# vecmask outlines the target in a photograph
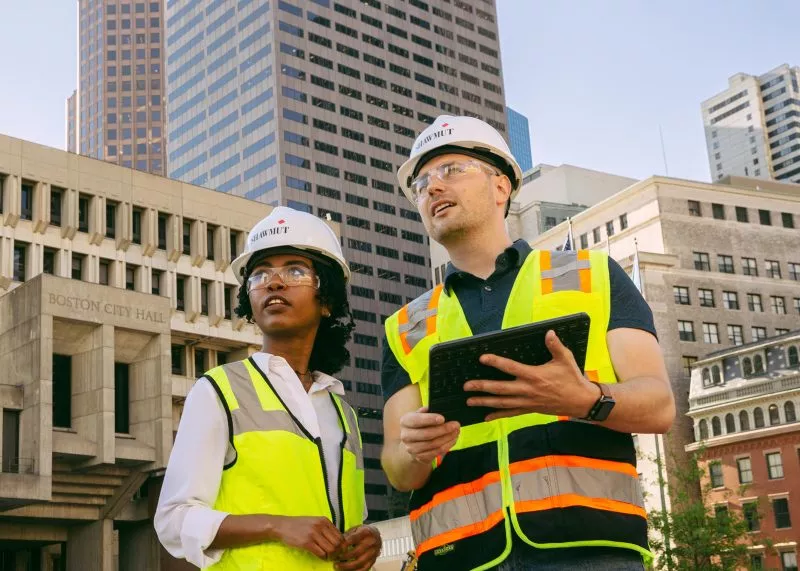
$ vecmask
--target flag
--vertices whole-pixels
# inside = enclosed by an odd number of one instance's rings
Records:
[[[571,219],[568,217],[568,230],[567,235],[561,248],[562,251],[571,251],[575,250],[575,246],[572,225]]]
[[[640,268],[640,264],[638,248],[638,244],[639,243],[635,242],[635,253],[633,263],[632,273],[631,278],[634,284],[639,291],[644,295]]]

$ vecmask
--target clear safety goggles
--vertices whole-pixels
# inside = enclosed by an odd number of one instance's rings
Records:
[[[428,187],[434,177],[438,179],[445,184],[449,184],[454,182],[471,174],[482,172],[492,175],[497,175],[501,174],[497,170],[482,162],[475,160],[469,161],[457,161],[445,163],[430,169],[423,174],[414,179],[411,183],[410,190],[415,201],[418,201],[427,194]]]
[[[298,265],[270,268],[259,268],[248,277],[247,282],[247,289],[248,293],[257,289],[266,289],[272,281],[275,276],[279,277],[283,284],[287,286],[307,286],[316,288],[320,288],[320,280],[312,268]]]

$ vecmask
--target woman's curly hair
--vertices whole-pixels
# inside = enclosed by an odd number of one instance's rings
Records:
[[[312,260],[314,269],[320,279],[320,287],[317,293],[317,298],[321,304],[329,308],[330,316],[323,316],[315,338],[309,363],[309,370],[322,372],[329,375],[337,373],[351,359],[346,344],[350,339],[355,326],[349,304],[345,279],[340,268]],[[234,311],[238,317],[246,319],[249,323],[253,323],[253,314],[246,283],[252,269],[248,268],[238,292],[238,304]]]

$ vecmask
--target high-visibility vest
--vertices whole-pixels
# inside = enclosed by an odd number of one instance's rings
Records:
[[[410,518],[420,569],[486,569],[502,562],[510,554],[514,534],[525,543],[538,548],[562,548],[590,546],[609,546],[635,550],[649,560],[646,517],[632,436],[577,419],[535,413],[462,427],[458,441],[446,456],[437,459],[428,482],[412,494]],[[607,256],[600,252],[580,251],[554,252],[533,250],[521,268],[505,308],[502,329],[581,312],[589,314],[591,321],[585,367],[587,379],[606,383],[617,382],[605,339],[610,316],[610,292]],[[385,322],[387,341],[400,364],[419,387],[424,405],[428,405],[428,354],[433,344],[473,335],[456,295],[443,293],[441,285],[403,307]]]
[[[214,509],[236,515],[247,514],[266,514],[280,516],[323,516],[329,518],[343,532],[362,524],[365,504],[362,444],[354,410],[337,395],[330,394],[338,414],[343,433],[341,444],[341,467],[338,481],[328,481],[321,438],[313,438],[285,405],[274,389],[270,381],[250,359],[216,367],[204,374],[215,389],[226,411],[231,444],[236,455],[227,459]],[[218,562],[206,568],[213,571],[332,570],[335,564],[320,559],[306,551],[290,547],[276,541],[246,547],[228,548]],[[338,487],[340,521],[336,521],[328,490],[332,486]]]

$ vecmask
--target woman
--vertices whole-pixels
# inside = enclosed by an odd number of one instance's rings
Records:
[[[336,236],[326,223],[315,216],[280,206],[251,230],[244,253],[231,264],[240,285],[236,314],[256,324],[263,334],[262,350],[245,360],[214,368],[201,377],[189,393],[166,473],[154,523],[161,542],[171,554],[212,571],[245,570],[324,570],[358,571],[371,569],[381,549],[380,535],[374,527],[362,525],[365,515],[363,459],[355,412],[340,397],[345,394],[341,382],[330,376],[340,370],[350,356],[345,346],[354,327],[347,299],[346,286],[350,273]]]

